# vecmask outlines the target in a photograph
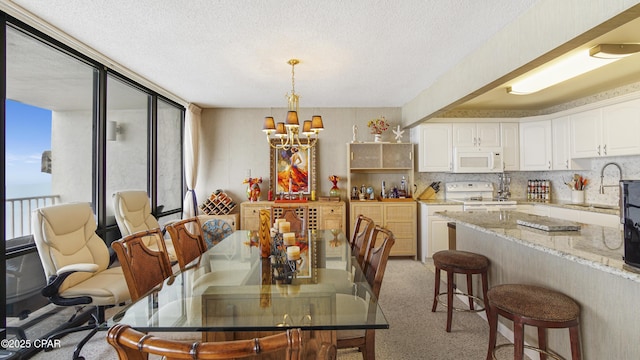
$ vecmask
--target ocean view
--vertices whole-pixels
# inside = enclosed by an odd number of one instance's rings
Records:
[[[40,206],[33,201],[29,204],[26,202],[14,202],[12,207],[10,202],[6,201],[6,224],[5,239],[10,239],[21,236],[30,234],[30,211]],[[6,184],[6,200],[12,199],[51,195],[51,183],[40,183],[36,184]]]

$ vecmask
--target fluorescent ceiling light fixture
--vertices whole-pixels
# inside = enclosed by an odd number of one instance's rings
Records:
[[[640,52],[640,44],[631,43],[629,44],[600,44],[593,47],[588,50],[581,51],[570,57],[534,71],[521,80],[516,82],[506,89],[508,93],[518,95],[524,95],[533,93],[562,82],[611,63],[621,58]]]
[[[589,56],[605,59],[620,58],[628,56],[638,52],[640,52],[640,44],[601,44],[597,45],[590,49]]]
[[[589,49],[585,49],[571,56],[550,65],[542,67],[533,71],[521,80],[514,82],[511,86],[507,88],[507,93],[518,95],[524,95],[533,93],[557,84],[598,68],[611,63],[619,59],[610,59],[594,58],[589,55]]]

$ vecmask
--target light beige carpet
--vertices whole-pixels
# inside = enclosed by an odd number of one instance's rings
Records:
[[[431,312],[434,281],[433,266],[410,260],[391,259],[388,265],[380,295],[380,303],[390,325],[390,329],[376,331],[376,358],[380,360],[453,359],[485,359],[488,339],[488,324],[475,313],[456,312],[453,316],[452,330],[449,334],[445,331],[446,311],[441,305],[435,313]],[[117,359],[116,354],[105,341],[106,332],[100,332],[86,345],[81,353],[87,360],[100,359]],[[39,360],[70,360],[76,343],[85,333],[77,333],[61,339],[61,348],[46,353],[42,352],[32,358]],[[340,349],[337,357],[341,360],[349,360],[362,359],[362,355],[356,350]],[[499,336],[498,343],[508,342],[505,338]]]

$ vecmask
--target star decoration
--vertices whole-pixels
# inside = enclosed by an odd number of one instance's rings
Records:
[[[399,143],[400,143],[404,132],[404,130],[400,130],[400,125],[398,125],[397,128],[397,130],[392,130],[392,131],[395,135],[396,142]]]

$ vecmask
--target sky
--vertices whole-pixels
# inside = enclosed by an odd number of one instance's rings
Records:
[[[51,111],[13,101],[7,99],[6,104],[6,176],[7,198],[35,195],[46,195],[51,193],[51,174],[41,173],[41,158],[43,151],[51,149]]]

